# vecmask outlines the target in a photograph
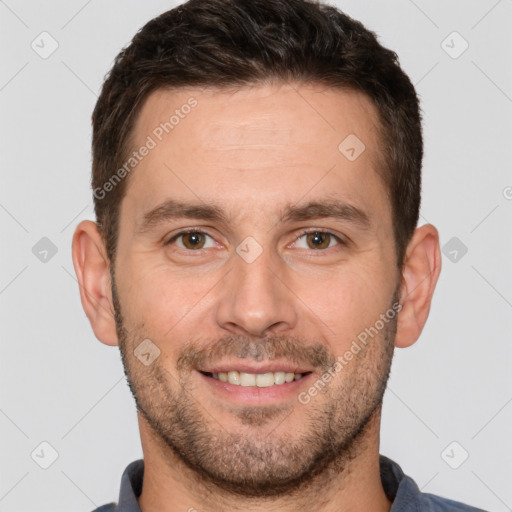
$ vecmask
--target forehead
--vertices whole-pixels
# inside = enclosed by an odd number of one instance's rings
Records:
[[[139,161],[131,174],[125,201],[130,207],[144,210],[172,195],[175,199],[223,202],[226,208],[253,207],[294,203],[307,195],[312,200],[315,194],[338,194],[346,199],[386,210],[387,192],[378,174],[381,157],[377,109],[362,92],[334,89],[319,85],[275,84],[228,89],[188,88],[157,90],[148,97],[139,115],[133,132],[132,145],[136,151],[146,144],[153,148]]]

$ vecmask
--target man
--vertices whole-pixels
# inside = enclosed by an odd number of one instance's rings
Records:
[[[418,339],[426,320],[441,264],[438,232],[431,224],[417,227],[420,199],[422,148],[421,122],[417,96],[394,53],[382,47],[371,32],[333,7],[299,0],[191,0],[149,22],[115,60],[93,114],[93,186],[97,224],[86,220],[78,225],[73,240],[73,259],[79,282],[82,303],[97,338],[106,345],[119,345],[128,381],[136,402],[144,459],[130,464],[123,475],[119,503],[102,506],[97,511],[340,511],[477,510],[462,504],[421,492],[394,461],[379,455],[379,432],[382,402],[395,347],[408,347]]]

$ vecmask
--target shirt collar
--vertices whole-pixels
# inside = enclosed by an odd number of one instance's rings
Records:
[[[401,512],[410,511],[412,506],[417,503],[417,499],[420,494],[419,488],[411,478],[405,475],[401,468],[397,463],[382,455],[379,456],[380,467],[380,474],[383,487],[388,498],[393,504],[390,512]],[[137,499],[140,495],[142,491],[143,476],[144,470],[144,462],[142,458],[129,464],[122,475],[120,492],[118,505],[114,508],[114,512],[141,512]]]

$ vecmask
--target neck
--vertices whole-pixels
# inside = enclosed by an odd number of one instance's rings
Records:
[[[144,475],[142,492],[138,500],[142,512],[218,512],[229,510],[233,512],[252,511],[265,512],[276,511],[285,512],[305,509],[312,512],[343,512],[348,511],[389,512],[391,504],[385,494],[380,477],[379,452],[380,407],[373,414],[366,428],[354,447],[354,457],[348,457],[342,468],[336,466],[336,461],[304,486],[289,495],[270,498],[244,498],[238,495],[232,495],[203,480],[181,460],[174,452],[157,438],[143,416],[139,412],[139,423],[144,459]]]

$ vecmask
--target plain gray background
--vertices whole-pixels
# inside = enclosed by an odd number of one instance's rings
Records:
[[[103,79],[117,53],[146,21],[178,4],[167,1],[62,0],[50,2],[4,0],[0,2],[0,60],[1,156],[0,219],[2,229],[0,289],[1,338],[0,385],[0,511],[90,511],[98,505],[117,500],[121,475],[127,463],[142,456],[133,400],[125,380],[117,347],[106,347],[96,340],[81,306],[71,258],[71,239],[75,225],[84,218],[94,219],[90,186],[90,118]],[[397,350],[384,406],[381,452],[397,461],[424,491],[446,496],[492,511],[512,510],[512,442],[511,323],[512,313],[512,174],[511,170],[512,52],[512,1],[351,0],[335,4],[377,33],[382,43],[398,53],[402,66],[418,89],[424,113],[425,160],[421,225],[428,221],[439,227],[443,249],[443,268],[427,325],[418,343],[408,349]],[[41,468],[56,457],[46,441],[59,455],[48,469]]]

